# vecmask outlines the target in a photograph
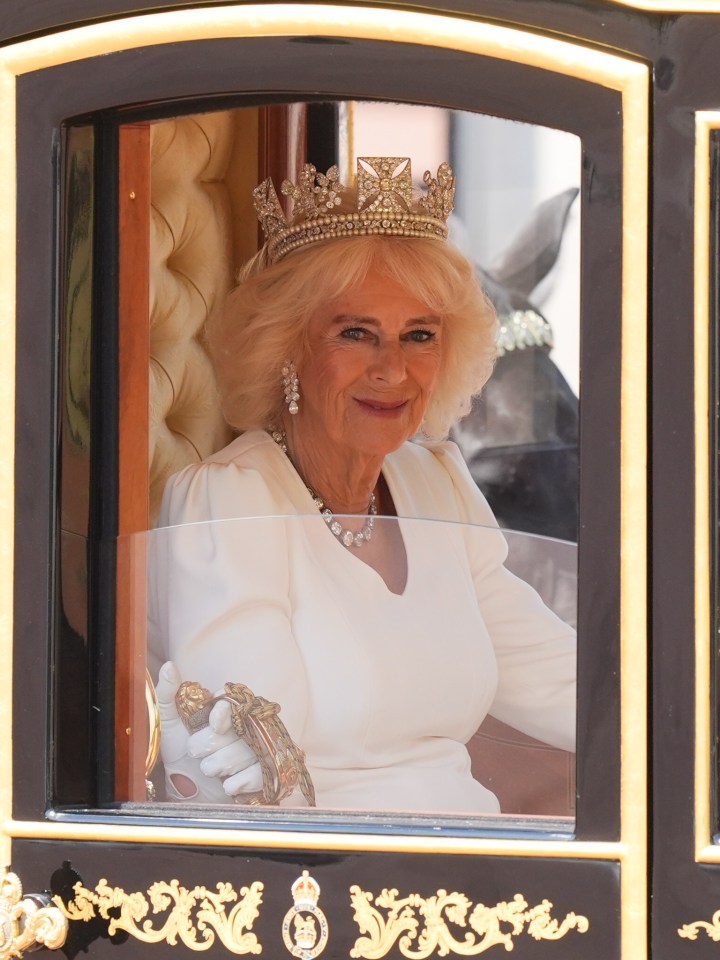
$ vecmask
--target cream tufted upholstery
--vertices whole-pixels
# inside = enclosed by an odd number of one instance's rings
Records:
[[[231,160],[237,123],[232,110],[178,118],[153,125],[151,145],[150,305],[150,523],[154,521],[167,477],[189,463],[199,460],[225,445],[232,436],[220,412],[213,371],[202,339],[206,317],[219,308],[233,281],[234,266],[232,213],[229,188],[224,180]]]

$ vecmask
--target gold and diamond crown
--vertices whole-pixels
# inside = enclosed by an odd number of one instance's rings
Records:
[[[318,172],[313,164],[305,164],[295,185],[288,179],[281,184],[281,193],[294,201],[290,219],[286,217],[271,179],[266,180],[253,190],[255,208],[266,238],[266,254],[269,262],[274,263],[293,250],[318,241],[356,236],[377,235],[447,239],[447,219],[454,206],[455,179],[448,163],[441,163],[435,178],[426,170],[423,179],[427,190],[414,198],[410,159],[394,157],[363,157],[357,159],[357,179],[355,188],[345,187],[340,181],[337,166],[333,166],[324,174]],[[354,200],[355,209],[347,213],[347,206]],[[346,207],[342,213],[337,207]]]

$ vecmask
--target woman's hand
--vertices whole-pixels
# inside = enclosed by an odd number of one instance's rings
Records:
[[[177,711],[175,697],[182,680],[174,664],[168,661],[160,669],[156,692],[161,725],[160,755],[165,769],[166,795],[169,800],[205,803],[228,803],[228,796],[220,780],[204,775],[199,760],[189,755],[188,748],[190,737]]]
[[[246,793],[262,791],[263,785],[263,778],[260,764],[252,748],[243,740],[236,735],[232,727],[231,706],[228,701],[219,701],[213,708],[210,714],[208,726],[194,734],[188,740],[187,751],[190,757],[200,760],[200,770],[207,777],[222,778],[222,786],[227,798]]]

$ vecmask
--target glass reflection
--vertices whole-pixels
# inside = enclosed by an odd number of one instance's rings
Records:
[[[297,181],[300,165],[307,159],[322,169],[337,161],[343,182],[352,183],[358,156],[412,156],[415,191],[423,191],[422,173],[449,159],[457,177],[455,209],[449,219],[450,241],[468,257],[499,318],[499,355],[493,375],[467,417],[450,432],[502,526],[572,540],[577,538],[577,503],[580,281],[580,220],[581,142],[572,134],[486,115],[414,105],[357,101],[332,104],[336,122],[324,115],[322,139],[304,114],[320,105],[277,105],[288,113],[281,126],[290,130],[287,146],[263,166],[256,107],[176,117],[152,125],[151,273],[155,279],[150,321],[151,371],[150,440],[153,463],[150,479],[151,524],[155,519],[165,481],[185,464],[212,454],[231,439],[215,398],[216,376],[207,358],[203,326],[207,317],[216,315],[238,272],[257,248],[258,230],[250,196],[255,185],[271,172],[278,188],[284,175]],[[217,189],[188,181],[187,171],[206,162],[208,155]],[[320,150],[319,140],[333,149]]]
[[[152,125],[151,272],[155,279],[150,315],[150,523],[154,523],[166,490],[159,526],[194,534],[159,531],[151,537],[150,654],[164,730],[159,796],[173,801],[218,804],[238,795],[243,806],[268,798],[273,746],[257,759],[272,736],[261,723],[254,743],[246,742],[237,691],[208,711],[203,702],[237,682],[280,707],[281,733],[305,752],[318,803],[322,809],[493,814],[499,811],[564,815],[572,812],[571,763],[562,765],[563,799],[538,796],[527,750],[545,765],[542,742],[571,747],[575,712],[574,638],[502,566],[506,545],[477,487],[485,493],[501,526],[575,539],[577,528],[577,392],[579,140],[566,134],[470,114],[390,104],[338,104],[333,155],[348,186],[361,156],[413,157],[412,203],[429,187],[422,174],[449,158],[459,178],[449,234],[467,261],[434,241],[417,262],[399,253],[408,243],[368,235],[361,243],[374,249],[371,269],[360,268],[361,245],[323,243],[274,257],[270,245],[228,298],[234,277],[257,245],[257,223],[249,202],[254,186],[271,173],[285,208],[262,220],[268,243],[292,221],[315,243],[302,209],[317,226],[314,194],[279,189],[284,177],[299,185],[303,161],[315,161],[308,105],[247,108],[176,118]],[[189,463],[222,461],[261,424],[281,424],[289,458],[264,452],[250,488],[192,482],[177,512],[167,500]],[[300,477],[355,519],[336,536],[366,542],[362,551],[333,540],[322,520],[285,544],[286,525],[268,520],[265,537],[237,528],[238,542],[214,530],[207,517],[311,512],[313,500]],[[563,572],[527,539],[508,560],[539,586],[567,625],[575,621],[574,559]],[[485,534],[450,534],[462,524],[440,524],[413,541],[414,521],[377,521],[378,538],[388,550],[373,553],[355,511],[467,520]],[[433,467],[402,452],[420,426],[427,438],[451,436],[461,450],[448,445]],[[213,174],[212,213],[182,174],[207,149]],[[186,682],[198,682],[198,716],[222,728],[188,729],[174,694]],[[293,132],[271,157],[258,148],[257,127],[277,122]],[[120,608],[147,560],[131,552],[119,562]],[[117,734],[145,726],[144,698],[135,690],[128,698],[127,723],[116,710]],[[118,677],[131,659],[143,676],[135,639],[118,636]],[[387,202],[402,204],[392,186],[405,163],[377,181]],[[404,356],[406,379],[389,389],[393,352]],[[354,396],[376,376],[381,352],[383,390]],[[475,279],[492,299],[500,321],[498,343],[492,313]],[[520,729],[526,738],[518,762],[509,759]],[[137,797],[138,747],[129,792],[116,798]],[[361,453],[375,472],[372,485],[357,464]],[[293,415],[300,372],[303,413]],[[300,804],[297,794],[279,797],[273,781],[274,801]],[[497,351],[495,373],[477,399]],[[388,454],[406,458],[394,473]],[[352,189],[340,198],[354,211]],[[506,771],[519,771],[511,790]],[[142,608],[127,626],[146,619]]]
[[[228,520],[168,527],[131,538],[148,559],[148,665],[156,688],[161,726],[160,764],[153,774],[157,799],[178,803],[258,805],[269,800],[284,807],[306,807],[313,801],[324,810],[478,815],[504,812],[566,816],[572,812],[572,763],[567,760],[575,738],[575,641],[573,629],[576,573],[575,545],[486,527],[430,520],[375,518],[376,535],[400,536],[408,565],[404,590],[395,594],[357,550],[344,548],[320,515]]]
[[[572,540],[577,540],[578,504],[578,421],[580,298],[580,225],[581,141],[566,132],[487,115],[402,104],[355,102],[342,105],[339,141],[340,167],[351,175],[357,157],[387,153],[422,157],[424,165],[434,170],[443,159],[450,159],[457,181],[455,209],[449,221],[451,242],[473,263],[477,275],[499,318],[498,357],[493,375],[473,404],[470,414],[453,427],[451,438],[458,444],[473,476],[502,527]],[[416,187],[422,187],[419,168]]]

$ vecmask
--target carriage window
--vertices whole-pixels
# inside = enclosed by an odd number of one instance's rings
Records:
[[[102,193],[117,200],[117,287],[103,280],[118,304],[117,340],[102,362],[115,368],[118,400],[105,455],[115,506],[98,537],[115,546],[94,565],[116,596],[113,614],[104,613],[103,633],[114,636],[114,666],[96,678],[116,704],[99,800],[149,815],[231,818],[371,814],[384,817],[545,818],[537,823],[571,824],[574,811],[575,660],[580,278],[580,141],[570,134],[476,114],[399,104],[348,102],[240,107],[116,125],[117,180]],[[66,245],[73,247],[85,208],[66,196]],[[269,236],[266,258],[228,301],[240,271]],[[66,167],[72,171],[88,147],[74,127],[67,138]],[[344,239],[371,223],[360,210],[374,214],[369,243]],[[71,322],[66,329],[66,366],[76,363]],[[449,232],[453,255],[438,237],[438,224]],[[392,232],[419,237],[421,242],[394,241]],[[482,394],[471,393],[491,373]],[[450,173],[456,177],[452,214]]]

